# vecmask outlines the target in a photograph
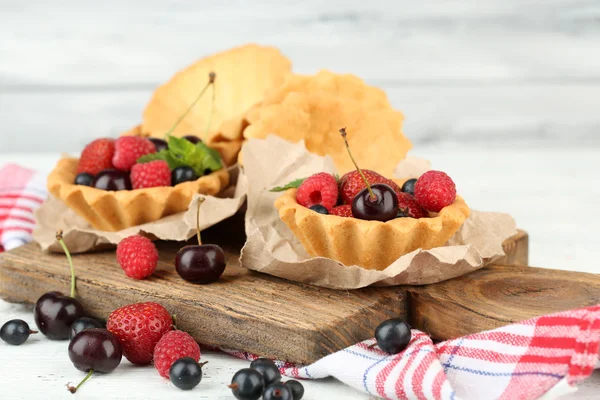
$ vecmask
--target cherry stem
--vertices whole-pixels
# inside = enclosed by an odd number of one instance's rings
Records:
[[[209,117],[207,123],[205,131],[204,140],[206,143],[208,140],[208,135],[211,122],[214,111],[215,100],[216,94],[215,81],[216,75],[213,71],[209,73],[209,78],[212,88],[212,99]]]
[[[95,370],[91,369],[84,378],[77,386],[73,387],[72,385],[68,384],[67,387],[70,392],[74,394],[75,393],[76,393],[79,388],[93,375],[94,371]]]
[[[68,260],[70,266],[71,276],[70,297],[75,299],[76,293],[75,272],[71,256],[69,251],[63,239],[63,234],[62,230],[59,230],[56,235],[56,238],[65,253]]]
[[[197,226],[197,236],[198,244],[201,245],[202,245],[200,230],[200,209],[201,205],[205,200],[205,198],[204,197],[200,197],[198,200],[197,205],[197,220],[196,218]]]
[[[196,98],[188,107],[185,112],[181,115],[173,125],[167,132],[165,135],[167,137],[171,134],[193,108],[195,105],[201,98],[206,91],[214,82],[216,75],[213,71],[209,75],[209,80],[202,90]]]
[[[354,158],[350,149],[349,144],[347,140],[347,136],[345,128],[342,128],[338,131],[340,132],[345,144],[348,153],[353,163],[359,174],[365,183],[368,191],[370,195],[370,198],[373,202],[377,198],[373,192],[371,186],[362,171],[357,164],[357,163]]]

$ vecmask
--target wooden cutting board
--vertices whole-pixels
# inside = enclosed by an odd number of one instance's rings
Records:
[[[204,242],[223,245],[228,255],[228,266],[220,281],[209,285],[193,285],[182,280],[174,270],[174,255],[183,244],[172,242],[159,242],[160,263],[154,275],[145,281],[127,279],[116,263],[114,251],[101,252],[74,256],[77,279],[77,296],[91,316],[104,319],[116,308],[135,302],[154,301],[163,305],[176,316],[178,328],[190,332],[199,343],[244,351],[300,363],[308,363],[362,340],[373,336],[374,328],[385,319],[400,316],[407,318],[414,327],[426,331],[439,340],[488,329],[542,314],[600,303],[600,279],[597,275],[531,268],[526,267],[528,254],[528,237],[523,231],[503,243],[508,255],[494,265],[450,281],[421,287],[368,288],[356,290],[333,290],[295,283],[241,268],[237,261],[244,234],[239,232],[240,221],[230,220],[203,233]],[[68,291],[69,270],[65,255],[42,253],[36,244],[30,244],[0,255],[0,297],[11,302],[34,303],[42,293],[53,290]]]

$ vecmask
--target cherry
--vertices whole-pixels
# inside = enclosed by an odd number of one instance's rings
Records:
[[[310,207],[309,208],[314,211],[321,214],[329,214],[327,208],[320,204],[316,204]]]
[[[183,136],[183,138],[194,144],[196,144],[202,141],[200,138],[194,135],[185,135],[187,136]]]
[[[56,236],[66,255],[71,269],[71,283],[70,296],[65,296],[60,292],[54,291],[46,293],[39,298],[36,303],[34,309],[34,320],[40,332],[52,340],[64,340],[68,339],[72,324],[78,319],[84,316],[84,311],[83,307],[75,298],[75,272],[70,254],[63,240],[61,231],[59,231]]]
[[[180,183],[188,181],[194,181],[198,178],[192,168],[188,166],[181,166],[172,170],[171,177],[172,185],[174,186]]]
[[[245,368],[238,371],[233,377],[231,383],[228,387],[232,390],[233,395],[239,400],[257,400],[262,396],[265,386],[263,376],[256,370],[249,368]]]
[[[96,177],[93,183],[93,186],[98,189],[110,191],[131,190],[132,187],[129,175],[127,172],[114,169],[108,169],[100,172]]]
[[[190,357],[184,357],[174,362],[170,367],[169,374],[170,379],[173,384],[180,389],[185,390],[191,390],[201,382],[202,378],[202,366],[206,364],[207,362],[200,364],[197,361]]]
[[[396,217],[398,210],[398,199],[396,194],[390,186],[383,184],[370,185],[370,184],[357,164],[351,152],[346,136],[347,136],[345,128],[341,128],[340,132],[349,155],[353,163],[359,174],[365,183],[366,188],[359,192],[353,200],[351,207],[353,216],[358,219],[369,220],[388,221]]]
[[[197,208],[197,231],[198,245],[191,245],[181,248],[177,253],[175,263],[176,271],[183,279],[192,283],[205,284],[217,281],[224,272],[226,265],[224,252],[220,246],[209,244],[202,244],[200,234],[200,205],[204,202],[204,198],[199,198]]]
[[[375,331],[375,338],[380,349],[389,354],[397,354],[405,350],[411,339],[411,328],[405,321],[399,318],[393,318],[395,319],[386,320],[377,327]]]
[[[389,186],[384,184],[376,184],[359,192],[352,202],[352,213],[355,218],[366,220],[388,221],[396,217],[398,213],[398,200],[397,195],[393,189]]]
[[[291,391],[293,396],[293,400],[301,400],[304,395],[304,388],[302,384],[298,381],[294,380],[289,380],[285,382],[285,385],[289,387]]]
[[[93,175],[84,172],[77,175],[74,182],[77,185],[92,186],[95,179]]]
[[[32,334],[39,333],[36,331],[32,331],[29,326],[25,321],[18,319],[14,319],[5,323],[0,329],[0,338],[4,341],[9,344],[18,346],[24,343],[28,338]]]
[[[167,150],[168,149],[168,145],[166,141],[162,139],[158,138],[156,138],[150,137],[152,138],[148,138],[155,146],[157,152],[159,152],[163,150]]]
[[[105,329],[91,328],[78,333],[69,344],[68,351],[70,360],[77,369],[87,373],[84,379],[75,387],[68,385],[68,388],[71,393],[75,393],[91,376],[94,372],[109,373],[113,371],[120,364],[122,357],[122,350],[119,340],[111,333]]]
[[[69,335],[69,339],[72,340],[74,336],[83,331],[87,329],[96,328],[103,328],[103,325],[98,321],[92,318],[84,317],[76,320],[71,326]]]
[[[293,394],[290,387],[283,383],[279,382],[268,386],[266,388],[263,395],[263,400],[293,400]]]
[[[414,196],[414,190],[415,184],[417,180],[418,179],[414,178],[406,181],[403,185],[401,189],[402,192],[408,193]]]
[[[281,375],[279,370],[273,361],[267,358],[258,358],[250,363],[250,368],[254,369],[263,375],[264,381],[266,386],[279,382],[281,379]]]

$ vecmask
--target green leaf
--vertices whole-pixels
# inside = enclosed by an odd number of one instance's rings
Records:
[[[202,142],[194,144],[185,139],[169,136],[168,141],[168,149],[140,157],[136,162],[143,163],[158,160],[163,160],[167,162],[171,170],[181,166],[190,166],[198,176],[204,176],[206,171],[213,172],[223,168],[220,154],[215,150],[207,146]]]
[[[283,186],[273,188],[269,191],[274,192],[280,192],[285,191],[292,188],[297,188],[303,183],[306,178],[301,178],[293,181]]]

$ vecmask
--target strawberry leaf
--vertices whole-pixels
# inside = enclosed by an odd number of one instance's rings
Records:
[[[273,188],[269,191],[274,192],[280,192],[285,191],[292,188],[297,188],[307,179],[305,178],[301,178],[293,181],[283,186]]]

